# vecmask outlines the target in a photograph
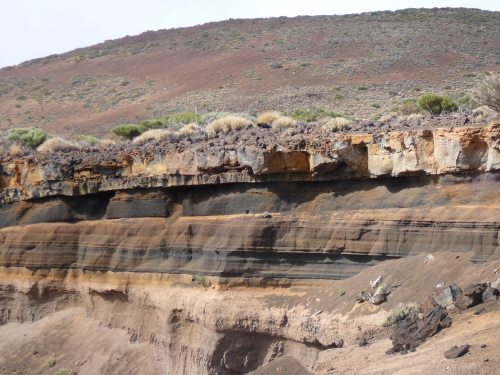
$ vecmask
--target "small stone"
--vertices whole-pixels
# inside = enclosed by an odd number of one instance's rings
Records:
[[[461,347],[455,346],[451,348],[447,351],[444,354],[445,358],[450,359],[457,358],[462,356],[468,352],[470,347],[467,343],[466,345],[462,345]]]
[[[419,319],[422,320],[424,319],[424,314],[423,313],[419,313],[418,316]]]
[[[367,342],[366,338],[364,338],[360,340],[358,344],[359,344],[360,348],[361,347],[368,345],[368,340]]]
[[[430,262],[428,261],[434,260],[434,256],[432,254],[428,254],[425,258],[424,260],[424,264],[428,264]]]

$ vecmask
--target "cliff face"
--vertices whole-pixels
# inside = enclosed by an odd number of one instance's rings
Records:
[[[496,203],[500,201],[500,123],[493,121],[489,127],[419,130],[381,134],[345,134],[329,138],[306,133],[278,142],[242,146],[243,139],[222,138],[188,144],[157,144],[98,152],[90,149],[70,154],[34,154],[21,159],[4,159],[1,165],[0,254],[0,325],[14,321],[33,321],[70,306],[85,306],[88,315],[107,323],[109,327],[127,330],[130,339],[155,345],[166,359],[168,373],[225,374],[247,373],[283,354],[297,356],[305,368],[313,369],[319,351],[332,346],[346,331],[342,318],[326,312],[317,319],[303,317],[314,312],[301,305],[300,292],[283,292],[283,299],[261,298],[257,288],[245,295],[249,303],[243,303],[238,295],[219,299],[218,290],[229,280],[240,280],[246,289],[263,283],[278,288],[288,285],[290,279],[325,279],[323,286],[332,287],[334,280],[345,279],[398,258],[440,252],[469,253],[470,261],[480,263],[500,259],[500,212]],[[191,275],[207,288],[209,277],[220,277],[208,294],[206,288],[192,290]]]

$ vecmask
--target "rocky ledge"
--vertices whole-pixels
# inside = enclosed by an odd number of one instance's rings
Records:
[[[407,131],[328,133],[319,129],[301,128],[296,134],[288,135],[266,128],[257,130],[252,126],[235,134],[221,135],[214,139],[193,141],[188,139],[181,142],[160,142],[141,145],[131,144],[113,147],[108,150],[87,148],[69,153],[38,152],[22,158],[3,157],[0,165],[1,179],[0,200],[5,203],[54,196],[77,196],[124,189],[241,183],[292,181],[325,181],[427,175],[440,175],[452,173],[482,173],[500,170],[500,117],[482,127],[446,127],[420,126]]]

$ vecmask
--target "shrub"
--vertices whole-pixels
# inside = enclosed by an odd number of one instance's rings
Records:
[[[25,146],[33,148],[37,147],[44,142],[47,138],[47,133],[41,129],[34,127],[28,128],[22,128],[10,129],[7,137],[7,141],[13,143],[18,143]]]
[[[341,113],[335,112],[324,108],[320,108],[309,110],[304,109],[300,108],[294,108],[290,114],[290,117],[297,120],[301,120],[309,122],[316,121],[322,118],[332,118],[343,117],[349,119],[349,117]]]
[[[273,122],[273,128],[277,130],[282,131],[286,129],[297,125],[297,121],[289,117],[285,116],[279,118]]]
[[[339,100],[343,98],[343,95],[339,94],[336,94],[335,97],[335,99]]]
[[[408,115],[419,113],[420,111],[419,107],[416,104],[412,103],[405,103],[400,106],[398,111],[401,116],[410,116]]]
[[[38,354],[38,350],[36,349],[32,349],[31,352],[32,355],[34,355]]]
[[[372,103],[371,102],[370,107],[375,108],[380,108],[380,104],[378,103]]]
[[[195,138],[204,135],[204,129],[194,123],[191,123],[181,128],[179,132],[180,136],[188,138]]]
[[[417,303],[408,303],[406,304],[400,304],[395,308],[390,311],[382,323],[382,326],[387,327],[392,325],[399,321],[404,319],[412,313],[417,313],[421,311],[421,305]]]
[[[205,278],[205,276],[201,275],[193,275],[191,280],[205,287],[209,287],[211,285],[210,281]]]
[[[146,131],[140,135],[136,137],[133,141],[135,143],[144,143],[153,139],[157,141],[173,140],[177,140],[179,137],[179,133],[166,129],[152,129]]]
[[[498,112],[500,112],[500,76],[491,76],[486,79],[478,88],[474,94],[476,101],[481,105],[485,105]]]
[[[276,69],[283,68],[283,65],[281,63],[277,62],[273,62],[272,64],[271,62],[270,68],[272,69]]]
[[[341,295],[341,298],[344,294],[345,296],[345,291],[342,289],[340,289],[338,293],[340,297]]]
[[[352,122],[347,119],[341,117],[337,117],[332,119],[328,121],[329,122],[322,127],[325,129],[331,131],[338,131],[344,129]]]
[[[61,369],[57,371],[54,375],[74,375],[74,372],[70,369]]]
[[[206,130],[209,136],[211,137],[215,136],[218,132],[222,131],[224,133],[228,133],[234,130],[239,130],[251,124],[249,121],[243,118],[233,116],[229,116],[218,119],[207,125]]]
[[[16,97],[16,100],[23,101],[27,99],[28,98],[24,95],[19,95],[21,96]]]
[[[91,145],[95,145],[101,142],[102,141],[98,138],[91,135],[87,135],[89,136],[85,136],[84,140]]]
[[[50,358],[46,361],[47,366],[49,367],[53,367],[56,363],[56,362],[55,358],[52,357]]]
[[[418,106],[423,109],[426,110],[433,115],[438,115],[443,112],[447,112],[457,109],[455,104],[448,95],[424,94],[418,98],[417,103]]]
[[[54,137],[49,139],[37,148],[37,151],[44,152],[70,151],[71,150],[78,148],[76,145],[63,139],[58,137]]]
[[[144,132],[145,128],[145,127],[141,125],[131,124],[127,124],[123,125],[120,125],[115,127],[111,129],[111,132],[119,136],[130,140]]]
[[[419,92],[417,91],[421,91],[420,87],[416,86],[412,88],[414,89],[412,90]]]
[[[318,117],[318,116],[316,112],[312,110],[308,110],[300,108],[294,108],[290,114],[290,117],[297,120],[301,120],[309,122],[316,121],[317,121]]]
[[[191,112],[181,112],[168,115],[164,116],[160,118],[149,119],[140,123],[146,129],[160,129],[170,127],[180,127],[187,124],[192,123],[196,123],[201,122],[201,116]]]
[[[362,85],[360,86],[358,86],[357,89],[361,91],[366,91],[368,88],[366,86]]]
[[[280,117],[280,113],[276,111],[267,111],[269,112],[265,112],[259,115],[257,119],[257,123],[260,123],[271,124]]]

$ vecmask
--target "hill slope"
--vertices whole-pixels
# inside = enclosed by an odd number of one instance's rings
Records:
[[[287,110],[297,106],[308,107],[324,106],[365,120],[389,109],[395,101],[428,91],[447,93],[456,98],[469,91],[476,81],[489,71],[500,68],[500,13],[460,8],[433,8],[334,16],[232,20],[179,29],[149,31],[137,36],[110,41],[90,47],[26,62],[0,71],[0,128],[35,125],[52,132],[70,135],[81,133],[102,134],[118,123],[135,122],[181,110],[204,112],[217,111],[238,111],[257,112],[268,109]]]

